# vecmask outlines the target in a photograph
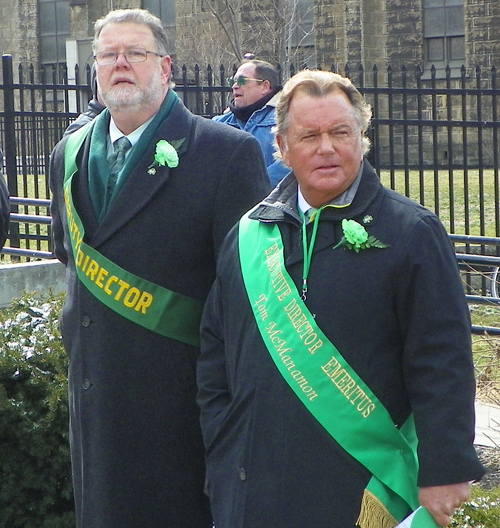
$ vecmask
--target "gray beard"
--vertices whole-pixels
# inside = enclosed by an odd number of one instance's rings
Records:
[[[131,112],[136,112],[152,106],[156,103],[161,92],[162,88],[160,75],[156,75],[144,91],[142,91],[136,86],[114,86],[107,92],[101,94],[102,99],[110,111],[118,111],[127,110]]]

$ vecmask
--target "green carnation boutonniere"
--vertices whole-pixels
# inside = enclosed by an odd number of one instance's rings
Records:
[[[342,222],[342,227],[344,235],[338,244],[333,249],[344,246],[348,249],[354,250],[358,253],[361,249],[376,248],[387,248],[391,246],[385,244],[367,233],[366,229],[356,221],[344,219]]]
[[[179,163],[179,159],[178,150],[184,141],[184,139],[178,140],[171,143],[165,140],[158,141],[156,145],[156,150],[153,163],[148,168],[148,173],[153,175],[156,174],[156,168],[166,166],[173,168],[177,167]]]

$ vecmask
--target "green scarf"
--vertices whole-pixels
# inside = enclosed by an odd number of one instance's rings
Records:
[[[69,136],[65,146],[64,167],[65,171],[64,182],[64,190],[70,241],[75,261],[75,268],[79,279],[96,298],[111,309],[129,320],[164,336],[195,346],[199,346],[199,327],[203,306],[202,302],[164,288],[131,273],[117,265],[85,242],[85,229],[73,202],[72,191],[72,178],[78,172],[77,162],[78,152],[95,123],[89,123]]]
[[[105,109],[95,120],[92,132],[88,166],[89,184],[89,190],[91,198],[97,217],[101,222],[107,212],[104,203],[107,183],[109,176],[109,168],[106,161],[108,150],[108,138],[110,115],[109,110]],[[159,110],[130,152],[122,169],[112,195],[110,203],[115,199],[133,169],[138,163],[151,143],[159,127],[169,115],[172,109],[179,100],[177,94],[170,88]]]

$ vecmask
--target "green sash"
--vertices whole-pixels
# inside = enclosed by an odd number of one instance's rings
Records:
[[[412,416],[399,431],[395,426],[387,410],[341,355],[316,324],[284,266],[282,241],[278,226],[249,219],[247,214],[239,222],[239,250],[242,273],[247,292],[260,333],[278,370],[299,399],[339,445],[371,472],[373,476],[365,492],[362,511],[358,523],[363,527],[393,527],[411,511],[419,508],[417,481],[418,464],[416,454],[417,440]],[[429,514],[424,523],[414,524],[420,528],[436,528],[436,524]],[[380,502],[384,507],[381,513]]]
[[[65,166],[64,189],[65,201],[70,234],[70,239],[78,278],[95,297],[109,308],[129,320],[161,335],[195,346],[199,346],[199,328],[203,306],[202,302],[169,290],[128,272],[111,261],[83,241],[85,233],[83,225],[74,206],[71,189],[73,176],[77,172],[76,157],[80,148],[92,127],[92,122],[73,133],[68,139],[65,148]]]

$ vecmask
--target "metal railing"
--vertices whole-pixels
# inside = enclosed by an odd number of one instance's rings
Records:
[[[466,298],[469,304],[488,304],[500,306],[500,299],[498,295],[500,288],[500,278],[499,274],[500,262],[500,257],[490,253],[500,250],[500,238],[450,234],[450,238],[455,247],[457,261],[462,274],[466,289]],[[23,257],[29,259],[55,259],[53,252],[36,249],[7,247],[2,249],[0,253],[14,257]],[[18,225],[50,226],[51,216],[41,214],[11,213],[11,225]],[[49,209],[51,200],[31,199],[11,197],[11,202],[13,206],[35,207],[39,209]],[[500,335],[500,327],[471,325],[472,334]],[[49,229],[46,234],[39,234],[36,238],[39,242],[43,241],[51,247]],[[33,235],[19,233],[19,240],[26,242],[33,239]]]
[[[39,259],[51,259],[55,258],[51,250],[52,244],[50,233],[51,218],[49,211],[51,201],[48,199],[42,199],[18,197],[10,197],[11,208],[10,219],[10,246],[1,249],[0,253],[16,258]],[[28,210],[34,208],[35,212],[22,212],[22,210]],[[42,245],[47,246],[48,250],[41,249]],[[36,247],[30,247],[33,241]],[[45,229],[40,229],[41,226],[45,226]],[[15,240],[15,245],[11,244]],[[21,212],[18,211],[21,206]]]
[[[457,261],[464,281],[467,301],[470,305],[477,304],[500,306],[500,300],[499,296],[500,286],[499,270],[500,266],[500,256],[496,256],[500,249],[500,237],[489,237],[451,234],[450,238],[455,247]],[[479,334],[500,335],[500,328],[487,326],[471,325],[472,333]]]

